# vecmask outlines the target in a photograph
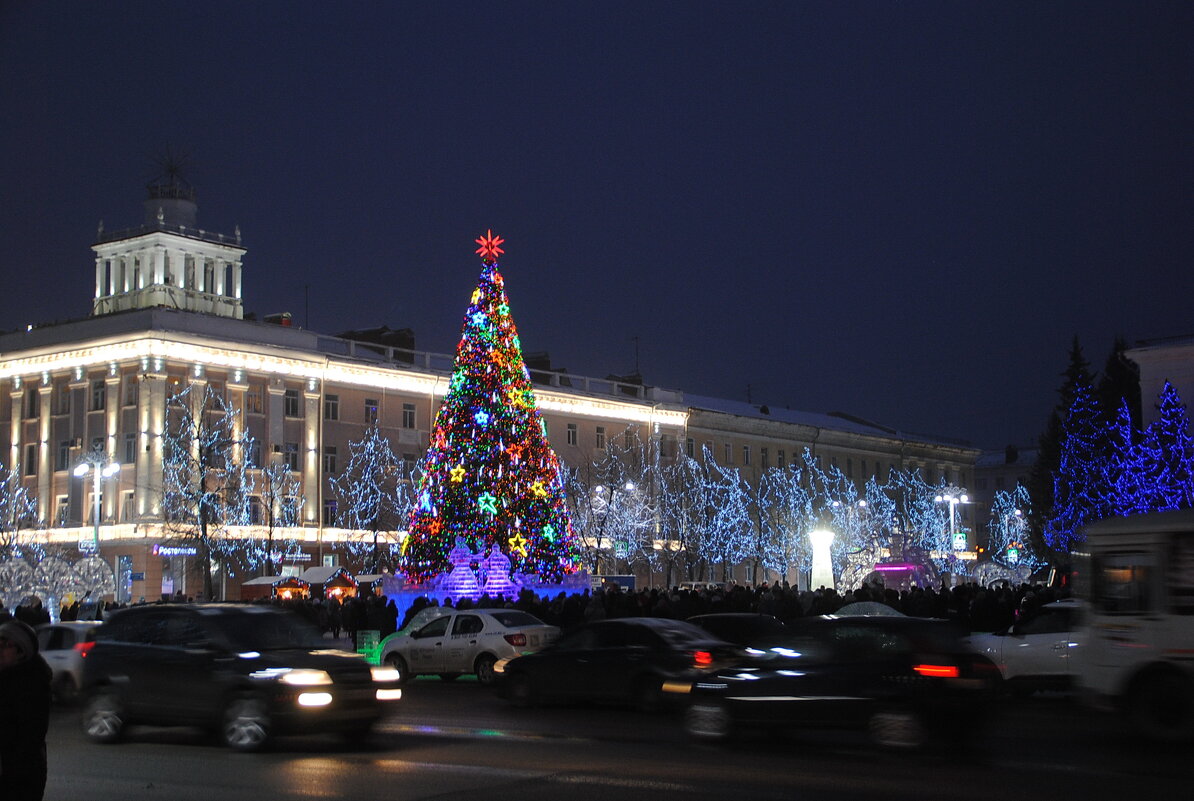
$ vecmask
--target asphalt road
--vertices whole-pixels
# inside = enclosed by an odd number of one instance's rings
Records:
[[[1133,741],[1120,730],[1116,719],[1095,714],[1060,696],[1007,701],[966,751],[945,750],[913,755],[877,751],[854,735],[758,736],[723,747],[691,743],[680,731],[678,716],[599,707],[558,707],[530,710],[513,709],[474,682],[462,680],[449,684],[430,678],[413,682],[398,708],[366,746],[350,746],[329,735],[284,738],[269,753],[248,755],[230,753],[200,732],[187,729],[138,728],[121,745],[99,746],[88,743],[79,732],[76,709],[56,709],[51,725],[48,799],[100,801],[134,799],[229,801],[296,798],[429,799],[499,799],[587,801],[591,799],[835,799],[1005,799],[1023,796],[1065,799],[1133,799],[1145,797],[1186,797],[1191,779],[1187,747],[1158,747]]]

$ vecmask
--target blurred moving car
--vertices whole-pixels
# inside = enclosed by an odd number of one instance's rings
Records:
[[[38,649],[52,670],[52,689],[56,700],[69,703],[77,699],[82,682],[82,665],[87,651],[91,646],[90,637],[99,621],[63,621],[37,626]]]
[[[968,641],[975,651],[988,657],[998,668],[1005,687],[1015,694],[1026,695],[1038,690],[1068,690],[1073,688],[1080,645],[1080,629],[1085,609],[1082,602],[1073,598],[1043,605],[1030,617],[1023,619],[1006,629],[991,634],[972,634]]]
[[[643,710],[655,710],[677,688],[686,691],[690,683],[700,675],[740,657],[743,651],[691,623],[661,618],[636,618],[597,621],[585,624],[561,637],[556,643],[536,653],[500,663],[497,668],[499,693],[517,705],[530,706],[551,701],[593,701],[632,704]]]
[[[431,619],[416,628],[418,615],[407,628],[386,638],[380,646],[380,663],[397,670],[400,683],[422,674],[439,675],[443,680],[450,681],[463,674],[475,674],[481,684],[490,685],[494,680],[494,666],[498,661],[533,652],[555,641],[559,635],[559,628],[548,624],[525,612],[513,609],[476,609],[456,610],[449,607],[438,607],[436,612],[421,610]]]
[[[947,621],[897,616],[827,616],[791,621],[787,637],[765,649],[748,649],[745,659],[692,682],[684,726],[689,734],[699,739],[721,740],[747,729],[795,730],[802,729],[854,729],[866,732],[877,746],[897,748],[921,748],[935,737],[959,742],[983,711],[995,680],[994,665],[968,650],[959,630]]]
[[[331,650],[315,628],[294,613],[273,607],[202,604],[135,606],[116,613],[94,630],[94,640],[84,661],[82,726],[86,735],[95,742],[116,742],[130,724],[195,725],[219,731],[224,744],[236,750],[249,751],[262,749],[277,734],[333,730],[353,739],[364,737],[392,702],[402,697],[395,670],[370,666],[357,654]]]
[[[783,622],[772,615],[746,612],[729,612],[727,613],[708,613],[687,618],[687,622],[697,625],[717,638],[736,645],[746,646],[764,642],[787,631]]]

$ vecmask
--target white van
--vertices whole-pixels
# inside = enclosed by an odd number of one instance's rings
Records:
[[[1086,543],[1076,551],[1075,585],[1090,603],[1077,681],[1085,697],[1099,706],[1123,711],[1139,732],[1154,739],[1179,740],[1194,738],[1194,509],[1108,519],[1086,527]]]

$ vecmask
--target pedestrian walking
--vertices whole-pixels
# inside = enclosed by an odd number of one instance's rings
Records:
[[[47,772],[46,737],[49,719],[51,696],[51,670],[39,653],[36,634],[30,626],[18,620],[11,620],[0,624],[0,799],[7,801],[39,801],[43,798]]]

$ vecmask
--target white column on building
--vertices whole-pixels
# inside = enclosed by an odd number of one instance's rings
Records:
[[[221,296],[225,294],[225,276],[227,269],[227,261],[224,259],[217,259],[215,263],[215,272],[213,293]]]
[[[135,504],[139,514],[155,517],[161,514],[160,506],[162,494],[162,464],[163,452],[162,437],[165,421],[166,393],[166,375],[162,372],[146,372],[141,375],[138,396],[139,449],[136,470]]]
[[[195,255],[194,274],[194,289],[201,293],[207,292],[206,283],[206,271],[208,260],[205,254],[200,253]]]
[[[159,245],[154,247],[153,258],[152,284],[159,285],[164,283],[166,252],[164,247]]]
[[[113,365],[105,379],[105,450],[109,463],[121,461],[117,458],[117,443],[119,427],[119,414],[121,406],[119,371]],[[115,520],[118,512],[122,474],[118,474],[104,481],[105,492],[103,500],[104,504],[104,519]]]
[[[232,287],[231,298],[241,299],[241,279],[242,267],[241,262],[238,260],[232,264]]]
[[[108,274],[108,295],[116,295],[118,291],[118,283],[122,257],[118,255],[114,255],[110,261],[110,268]]]
[[[38,388],[39,394],[39,433],[40,445],[39,449],[37,513],[39,521],[51,521],[52,510],[52,488],[53,466],[52,457],[54,450],[50,441],[51,423],[52,384],[47,374]]]
[[[316,525],[321,513],[318,507],[319,490],[320,456],[321,446],[320,442],[321,392],[318,383],[311,381],[306,387],[304,393],[305,406],[304,411],[304,433],[303,492],[308,501],[303,508],[303,525]]]
[[[97,255],[95,262],[96,263],[95,286],[95,296],[97,299],[103,297],[104,289],[105,258]]]
[[[9,463],[12,473],[18,476],[22,474],[21,464],[22,450],[21,426],[24,388],[19,377],[14,379],[10,393],[11,401],[11,407],[10,456]]]

